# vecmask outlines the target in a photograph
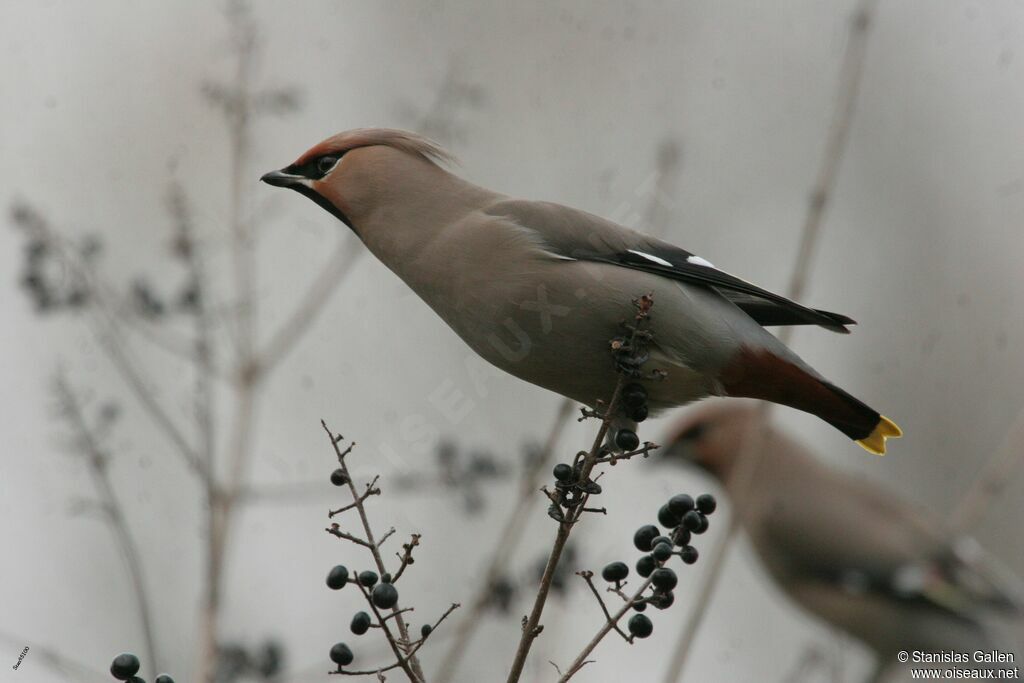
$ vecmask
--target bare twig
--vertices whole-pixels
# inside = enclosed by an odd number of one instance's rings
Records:
[[[396,553],[400,561],[400,566],[398,570],[392,577],[392,583],[396,583],[402,575],[407,567],[414,563],[413,553],[413,549],[418,546],[421,536],[421,534],[413,533],[409,542],[403,545],[403,552],[400,556]]]
[[[336,249],[300,301],[299,305],[280,327],[258,356],[263,374],[278,366],[287,355],[310,328],[325,308],[332,295],[351,271],[363,252],[359,247],[358,240],[353,234],[348,234],[340,240]]]
[[[805,290],[826,209],[835,186],[836,177],[845,151],[861,82],[870,26],[878,0],[861,0],[850,22],[849,35],[840,75],[836,107],[820,166],[812,191],[806,217],[802,227],[800,246],[787,292],[789,298],[800,299]],[[682,631],[663,679],[667,683],[674,683],[679,680],[698,631],[722,572],[722,568],[740,523],[740,515],[737,509],[745,497],[734,496],[728,528],[705,562],[702,585]],[[753,483],[760,460],[760,444],[763,439],[763,428],[745,440],[740,449],[739,461],[734,476],[741,491]],[[779,336],[785,342],[789,342],[794,328],[784,328]],[[764,402],[760,409],[762,419],[767,419],[770,404]]]
[[[435,677],[436,683],[446,683],[451,680],[463,656],[468,653],[469,641],[477,629],[477,625],[489,602],[494,584],[501,575],[509,560],[516,552],[535,500],[534,495],[541,481],[545,468],[549,464],[558,442],[572,414],[575,403],[568,399],[563,399],[556,410],[555,419],[537,457],[531,463],[522,476],[518,495],[515,505],[506,518],[482,579],[478,582],[475,594],[469,602],[465,615],[458,623],[451,643],[448,647]]]
[[[615,631],[625,640],[630,642],[631,638],[618,628],[617,623],[612,617],[603,599],[593,583],[593,572],[589,571],[575,572],[584,579],[605,615],[606,621],[612,624]]]
[[[524,620],[521,637],[507,679],[507,683],[515,683],[521,678],[525,662],[533,643],[542,630],[540,620],[558,564],[572,530],[586,510],[586,504],[590,494],[586,493],[573,508],[568,509],[560,522],[540,583],[530,614]],[[580,463],[578,481],[587,483],[601,453],[601,447],[606,438],[619,403],[619,398],[627,381],[627,374],[623,371],[619,376],[591,448],[585,455]],[[628,343],[613,342],[612,349],[625,351],[634,349],[641,340],[648,338],[649,333],[642,329],[648,318],[653,301],[649,295],[637,299],[635,303],[638,310]]]
[[[62,412],[75,432],[75,444],[82,450],[108,523],[125,559],[136,600],[143,641],[147,657],[147,665],[152,677],[159,668],[153,625],[152,612],[143,574],[141,558],[108,472],[108,459],[83,412],[81,403],[64,377],[59,374],[55,382],[57,396]]]
[[[1024,411],[1022,409],[1002,440],[999,447],[987,461],[966,493],[960,500],[950,517],[950,531],[955,534],[963,534],[972,531],[989,508],[993,500],[1004,491],[1007,485],[1012,481],[1015,470],[1019,469],[1024,462]]]
[[[363,596],[377,620],[377,624],[382,630],[396,660],[395,667],[402,669],[412,683],[421,683],[424,679],[416,673],[412,665],[414,657],[411,651],[407,654],[410,642],[407,634],[400,634],[401,640],[397,639],[391,631],[387,623],[387,619],[382,614],[372,599],[368,590],[357,580],[355,584]],[[396,605],[388,616],[395,616],[396,624],[402,619],[400,610]]]
[[[52,668],[63,673],[76,680],[91,683],[107,683],[110,679],[109,672],[101,672],[97,671],[87,664],[78,661],[52,648],[17,637],[0,629],[0,639],[7,642],[16,647],[29,646],[32,659],[39,658]]]
[[[429,633],[422,637],[412,646],[407,655],[399,657],[397,661],[384,668],[363,670],[349,670],[341,672],[335,671],[328,672],[334,674],[340,673],[344,675],[356,676],[363,675],[379,675],[390,670],[402,667],[404,663],[408,662],[437,630],[438,626],[456,609],[460,607],[460,603],[453,603],[446,610],[433,624]]]
[[[366,486],[366,490],[356,498],[353,502],[335,510],[328,511],[328,517],[331,518],[357,506],[363,503],[369,496],[381,494],[381,490],[375,486],[379,479],[379,475],[373,478]]]
[[[346,455],[350,453],[355,444],[351,443],[346,449],[342,449],[339,444],[341,437],[334,434],[328,427],[325,421],[321,419],[321,425],[328,436],[335,451],[339,464],[345,475],[346,482],[353,499],[356,503],[355,508],[360,518],[366,541],[365,546],[370,550],[379,575],[385,575],[387,571],[379,549],[380,545],[394,530],[390,530],[380,541],[376,541],[365,509],[364,500],[358,492],[348,470],[345,460]],[[406,657],[402,668],[414,683],[425,680],[421,666],[413,652]],[[396,606],[392,610],[401,642],[410,643],[411,641],[406,623]],[[403,659],[399,653],[399,661]]]
[[[618,627],[618,623],[638,601],[642,599],[643,594],[651,584],[651,578],[647,578],[635,592],[631,598],[625,601],[622,607],[613,615],[609,615],[605,608],[606,621],[567,669],[564,675],[560,678],[558,683],[564,683],[573,677],[589,660],[587,659],[600,642],[614,629],[629,642],[633,642],[633,637],[624,635]],[[597,591],[588,579],[588,583],[597,596]]]

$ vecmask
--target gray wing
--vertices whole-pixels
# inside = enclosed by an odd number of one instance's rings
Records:
[[[491,215],[506,217],[538,233],[553,254],[565,258],[607,263],[650,273],[695,285],[713,288],[763,326],[814,324],[839,333],[849,333],[845,326],[856,323],[848,317],[840,314],[809,308],[780,295],[770,292],[716,268],[709,262],[683,249],[629,229],[589,213],[552,203],[521,200],[505,200],[492,205],[486,212]]]
[[[781,497],[765,522],[765,541],[788,563],[791,576],[836,586],[839,590],[877,594],[899,603],[924,605],[964,618],[986,609],[1010,612],[1021,610],[1015,582],[997,576],[989,560],[980,549],[944,536],[937,525],[880,486],[823,470],[815,463],[800,463],[820,474],[812,486],[804,486]],[[807,485],[807,480],[795,473],[791,476]],[[787,476],[781,471],[773,476]]]

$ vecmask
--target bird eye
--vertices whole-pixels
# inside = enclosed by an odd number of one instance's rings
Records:
[[[339,158],[335,156],[324,156],[319,159],[317,163],[317,170],[323,175],[327,174],[336,164]]]

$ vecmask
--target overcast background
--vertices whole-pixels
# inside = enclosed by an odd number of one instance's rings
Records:
[[[665,237],[768,289],[785,289],[833,106],[852,2],[423,2],[254,2],[262,49],[255,78],[259,87],[293,87],[302,97],[298,113],[258,119],[244,187],[246,205],[261,216],[260,330],[271,329],[284,318],[345,228],[312,203],[256,182],[329,134],[358,126],[425,127],[460,158],[460,175],[511,195],[553,200],[642,226],[660,147],[676,145],[679,165],[663,176]],[[861,95],[804,303],[849,314],[861,323],[848,338],[809,328],[796,333],[794,347],[826,376],[898,421],[907,434],[884,459],[869,456],[822,423],[787,409],[775,414],[836,465],[885,482],[938,514],[948,513],[1021,410],[1024,375],[1024,134],[1024,3],[1011,0],[882,0],[869,38]],[[513,494],[511,480],[490,486],[484,514],[467,514],[456,495],[437,490],[395,493],[392,474],[401,469],[429,471],[441,436],[512,463],[549,428],[559,398],[508,376],[489,377],[482,397],[466,368],[467,348],[384,267],[369,257],[360,258],[316,325],[270,380],[259,414],[251,480],[256,483],[323,482],[306,500],[246,508],[231,549],[222,633],[231,642],[284,641],[290,669],[325,682],[330,644],[346,639],[356,594],[327,592],[322,579],[335,562],[365,563],[323,531],[325,506],[345,503],[325,480],[333,464],[318,419],[362,443],[353,463],[363,474],[382,473],[385,496],[371,504],[378,528],[423,533],[423,546],[402,590],[417,604],[414,625],[469,594]],[[28,201],[69,236],[96,233],[104,239],[103,272],[122,285],[144,272],[159,284],[181,277],[168,254],[167,190],[172,179],[184,186],[217,267],[224,267],[229,183],[226,126],[200,93],[203,82],[230,81],[235,64],[222,4],[8,1],[0,27],[0,210]],[[117,652],[142,650],[123,562],[106,525],[72,510],[92,490],[82,461],[65,452],[68,429],[54,413],[50,380],[61,366],[75,385],[122,404],[111,471],[142,549],[163,668],[187,682],[194,662],[201,563],[199,490],[116,377],[79,315],[38,316],[19,286],[25,237],[7,226],[0,230],[0,444],[0,630],[24,643],[0,641],[0,681],[65,681],[33,652],[12,672],[23,643],[45,645],[103,672]],[[841,653],[842,681],[861,680],[870,658],[785,602],[741,546],[728,563],[684,679],[780,681],[808,647]],[[596,569],[615,558],[632,562],[631,530],[653,517],[662,496],[715,489],[701,475],[634,463],[604,480],[609,517],[589,519],[579,530],[579,565]],[[655,636],[632,647],[610,637],[581,677],[588,681],[658,680],[702,573],[702,564],[682,571],[676,606],[655,616]],[[529,677],[550,681],[549,659],[566,664],[601,623],[597,607],[577,585],[568,598],[550,603]],[[1019,574],[1024,572],[1024,487],[1018,475],[985,518],[978,539]],[[488,618],[459,674],[464,681],[503,679],[527,606],[521,602],[504,619]],[[136,352],[176,417],[186,418],[192,381],[180,366],[142,344]],[[555,534],[538,494],[534,527],[512,570],[526,572]],[[452,425],[430,397],[439,386],[459,388],[476,400],[470,416]],[[561,443],[561,460],[588,444],[593,426],[572,427]],[[658,440],[665,422],[645,422],[640,436]],[[407,438],[410,417],[427,425],[426,438]],[[441,640],[425,652],[428,672],[445,648]],[[360,644],[367,663],[383,651]]]

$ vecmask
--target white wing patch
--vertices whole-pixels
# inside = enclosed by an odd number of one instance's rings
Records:
[[[659,257],[635,250],[629,248],[629,252],[646,259],[654,263],[668,267],[673,267],[672,263]]]
[[[692,255],[687,258],[687,262],[691,264],[696,265],[703,266],[711,268],[716,268],[713,264],[700,256]]]

